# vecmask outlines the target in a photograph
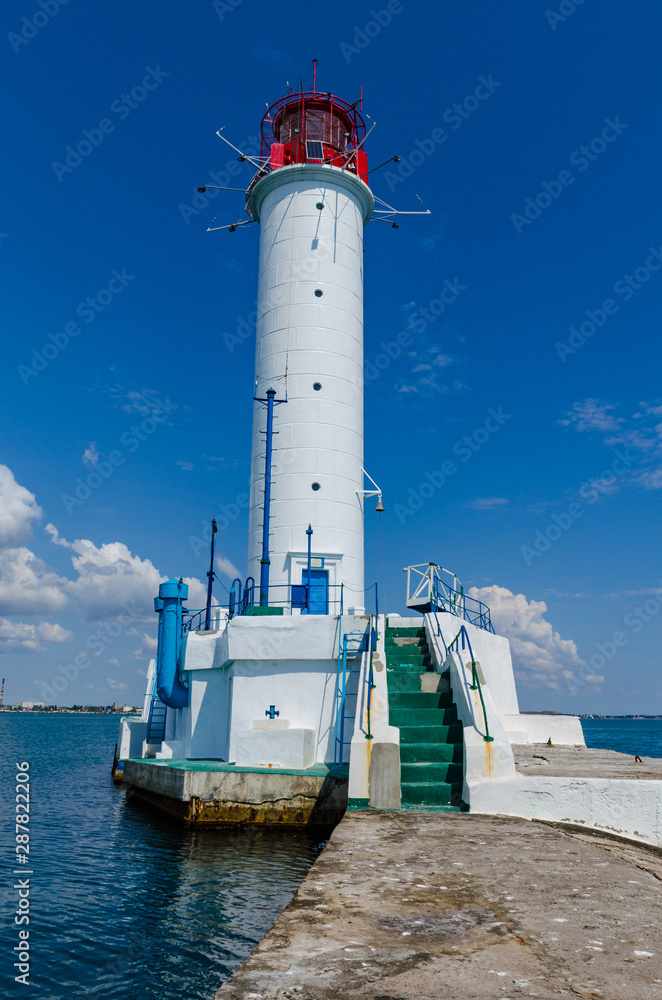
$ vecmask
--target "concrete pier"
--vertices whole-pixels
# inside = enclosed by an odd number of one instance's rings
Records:
[[[215,1000],[336,1000],[498,1000],[521,998],[598,997],[607,1000],[659,1000],[662,996],[662,936],[660,931],[661,851],[592,832],[516,818],[429,810],[369,811],[347,813],[302,884],[296,896],[252,955],[216,994]]]
[[[295,769],[239,766],[212,760],[127,760],[123,774],[128,798],[135,797],[190,826],[221,826],[230,824],[291,825],[315,825],[331,827],[340,820],[347,806],[348,767],[319,764],[300,770]]]

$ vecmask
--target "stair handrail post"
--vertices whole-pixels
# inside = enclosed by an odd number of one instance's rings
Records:
[[[485,704],[480,680],[477,669],[477,665],[471,644],[470,638],[465,626],[463,624],[459,631],[448,647],[448,651],[452,650],[453,645],[456,645],[456,650],[460,656],[458,640],[462,635],[462,648],[465,648],[465,635],[471,658],[472,678],[472,682],[469,686],[469,690],[478,691],[483,713],[485,730],[483,737],[485,742],[493,742],[494,738],[489,734],[489,726]]]
[[[208,631],[210,627],[210,618],[212,599],[212,591],[214,575],[214,559],[215,535],[217,532],[217,523],[215,518],[211,523],[212,528],[211,533],[211,544],[210,567],[207,575],[208,579],[207,590],[207,596],[205,612],[205,631]]]

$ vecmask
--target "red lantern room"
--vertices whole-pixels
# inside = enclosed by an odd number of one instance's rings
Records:
[[[368,180],[367,155],[362,145],[366,136],[366,125],[357,108],[362,104],[362,98],[351,104],[329,93],[316,92],[314,80],[312,91],[290,92],[270,106],[263,119],[261,129],[262,142],[261,151],[262,171],[267,172],[287,165],[310,163],[326,164],[343,168],[357,175],[367,184]]]

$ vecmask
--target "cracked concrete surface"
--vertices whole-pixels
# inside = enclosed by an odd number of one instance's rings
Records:
[[[336,998],[371,1000],[513,1000],[522,998],[599,997],[608,1000],[657,1000],[662,997],[662,942],[659,927],[662,880],[662,852],[603,836],[514,818],[443,812],[409,810],[396,812],[358,811],[345,816],[293,899],[258,948],[216,994],[215,1000],[330,1000]]]

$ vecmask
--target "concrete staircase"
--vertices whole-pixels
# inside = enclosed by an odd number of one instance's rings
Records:
[[[463,774],[463,735],[450,689],[448,674],[437,674],[433,668],[423,627],[395,626],[386,628],[385,644],[388,678],[389,706],[389,722],[400,729],[401,793],[403,807],[429,807],[459,809],[462,805],[461,798]]]

